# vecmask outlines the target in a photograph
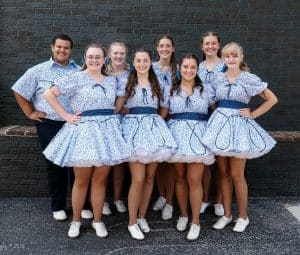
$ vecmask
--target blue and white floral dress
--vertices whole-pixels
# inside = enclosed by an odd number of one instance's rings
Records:
[[[160,85],[161,90],[164,95],[165,88],[166,89],[172,86],[172,70],[171,70],[164,72],[159,66],[158,62],[153,62],[152,65],[152,67],[155,73],[157,78]]]
[[[199,64],[198,73],[197,73],[202,82],[204,87],[206,86],[210,86],[210,85],[216,78],[218,74],[218,73],[226,71],[225,70],[225,66],[224,62],[220,60],[214,67],[213,69],[209,71],[206,67],[205,65],[205,61],[203,61]]]
[[[127,71],[122,72],[122,73],[117,75],[113,75],[116,79],[117,83],[118,91],[123,91],[125,92],[127,81],[128,81],[129,71],[125,70]]]
[[[176,151],[177,145],[165,122],[157,113],[159,102],[157,97],[152,97],[152,93],[150,85],[145,87],[138,84],[135,88],[135,94],[127,100],[126,106],[129,110],[129,114],[125,115],[122,120],[123,134],[125,141],[132,146],[134,150],[133,154],[128,161],[134,162],[137,161],[142,163],[161,162],[168,160],[175,151]]]
[[[267,83],[261,81],[261,79],[255,75],[248,72],[241,72],[237,79],[231,83],[227,81],[226,73],[219,73],[215,80],[211,84],[215,91],[216,99],[218,106],[209,119],[206,131],[203,138],[204,143],[211,151],[217,155],[226,156],[230,156],[247,159],[259,157],[267,153],[275,146],[276,142],[262,127],[253,120],[239,115],[239,109],[248,107],[248,103],[252,97],[261,93],[267,88]]]
[[[132,147],[124,141],[121,130],[120,121],[118,115],[114,113],[114,106],[116,97],[119,93],[123,95],[124,91],[118,91],[117,85],[115,77],[110,76],[106,76],[100,85],[84,71],[82,71],[64,77],[53,83],[57,86],[61,93],[68,96],[74,112],[82,114],[82,118],[77,124],[66,123],[43,152],[46,158],[58,165],[72,167],[87,167],[119,164],[127,160],[131,155],[132,151]]]
[[[192,95],[188,96],[183,90],[173,92],[173,95],[170,94],[170,88],[165,91],[163,107],[169,109],[170,118],[167,124],[178,146],[178,150],[167,162],[203,163],[207,165],[213,164],[215,160],[214,156],[210,150],[202,144],[202,137],[205,131],[208,118],[208,109],[210,104],[215,103],[212,101],[213,97],[212,90],[205,87],[200,95],[200,88],[196,87]]]

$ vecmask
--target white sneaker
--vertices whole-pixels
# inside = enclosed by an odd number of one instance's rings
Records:
[[[222,216],[213,226],[213,228],[218,229],[218,230],[222,229],[227,225],[232,222],[232,217],[231,215],[228,219],[226,216]]]
[[[93,220],[92,225],[92,226],[96,231],[96,236],[101,237],[106,237],[108,236],[108,232],[107,231],[104,223],[102,222],[94,222]]]
[[[173,206],[168,204],[165,204],[165,205],[162,211],[162,219],[164,220],[168,220],[172,218],[173,210]]]
[[[81,222],[78,222],[72,221],[70,225],[70,227],[68,233],[68,237],[72,238],[76,238],[79,237],[80,233],[80,230]]]
[[[142,240],[144,239],[144,235],[143,233],[137,224],[133,224],[135,225],[128,225],[128,229],[130,234],[132,238],[138,240]]]
[[[122,202],[124,201],[118,200],[114,202],[115,208],[116,206],[117,211],[123,213],[127,211],[127,209],[124,203]]]
[[[147,219],[142,218],[138,218],[137,221],[137,223],[140,228],[144,233],[148,233],[150,232],[150,228],[146,220]]]
[[[214,211],[216,216],[223,216],[224,214],[224,209],[223,204],[214,204]]]
[[[166,199],[164,197],[160,196],[156,201],[153,207],[153,210],[156,211],[162,210],[163,208],[166,203]]]
[[[185,231],[187,227],[188,221],[188,217],[179,217],[178,220],[176,227],[177,230],[181,232]]]
[[[109,204],[108,202],[104,202],[103,209],[102,210],[102,214],[105,215],[111,215],[112,213],[110,209]]]
[[[208,207],[210,206],[210,202],[206,203],[207,202],[203,202],[201,203],[200,214],[203,214]]]
[[[65,211],[63,210],[59,210],[61,211],[57,211],[53,212],[53,218],[58,221],[63,221],[67,219],[67,216]]]
[[[200,232],[201,228],[200,225],[195,224],[191,224],[189,231],[186,238],[191,241],[198,239]]]
[[[249,219],[248,216],[246,220],[245,220],[242,218],[238,218],[235,225],[233,229],[233,231],[238,232],[244,232],[246,228],[249,224]]]
[[[91,210],[82,210],[81,213],[81,218],[86,219],[92,219],[93,218],[93,214]]]

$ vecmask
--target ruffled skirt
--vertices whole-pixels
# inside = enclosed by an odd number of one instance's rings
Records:
[[[203,163],[207,165],[213,164],[215,160],[214,156],[212,153],[207,147],[203,145],[202,141],[202,137],[206,129],[206,121],[186,120],[174,120],[172,119],[168,121],[168,126],[178,146],[178,150],[176,152],[167,162],[174,162],[197,163]]]
[[[128,114],[123,117],[122,122],[123,134],[125,141],[133,147],[133,153],[129,160],[129,161],[133,162],[137,161],[143,163],[160,162],[167,161],[177,149],[177,145],[172,135],[165,122],[159,115],[155,114]]]
[[[257,158],[267,153],[275,146],[276,142],[262,127],[253,120],[239,116],[239,110],[227,108],[217,108],[209,119],[206,131],[203,137],[203,142],[214,154],[222,156],[230,156],[245,159]]]
[[[115,165],[124,162],[131,156],[132,148],[129,144],[124,141],[121,130],[120,121],[120,117],[117,115],[109,115],[107,116],[100,115],[96,116],[92,116],[82,117],[81,121],[75,124],[65,123],[62,128],[52,140],[43,153],[47,159],[60,166],[74,167],[85,167],[111,165]]]

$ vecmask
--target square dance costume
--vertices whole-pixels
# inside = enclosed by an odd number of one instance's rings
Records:
[[[210,150],[203,145],[202,141],[202,137],[205,131],[208,118],[208,109],[209,105],[215,103],[212,101],[213,97],[212,90],[205,87],[200,95],[200,87],[195,87],[192,96],[187,96],[183,90],[178,91],[173,91],[172,97],[170,94],[171,87],[168,87],[165,91],[164,101],[162,107],[169,109],[170,118],[167,123],[168,126],[178,146],[178,151],[167,161],[169,162],[203,163],[210,166],[215,161],[214,156]]]
[[[165,161],[176,151],[177,145],[168,128],[164,120],[157,113],[159,102],[157,97],[152,97],[152,91],[150,85],[143,87],[138,84],[135,88],[135,94],[127,100],[126,106],[129,110],[129,114],[127,114],[123,117],[122,122],[123,134],[124,138],[128,144],[132,145],[134,152],[129,161],[133,162],[138,161],[142,163],[161,162]]]
[[[131,154],[132,150],[131,146],[125,143],[121,133],[120,120],[117,114],[114,114],[114,106],[116,97],[119,93],[123,94],[123,92],[118,91],[117,84],[115,77],[110,76],[106,76],[100,85],[84,71],[80,71],[58,80],[54,83],[62,94],[68,95],[72,107],[75,113],[81,112],[82,120],[74,124],[66,123],[44,151],[45,156],[56,164],[63,166],[90,167],[94,166],[113,165],[121,163],[127,160]]]
[[[216,155],[240,158],[244,159],[257,158],[267,153],[275,146],[276,142],[255,120],[240,116],[239,109],[248,107],[248,103],[252,97],[261,93],[267,88],[267,83],[261,81],[261,79],[255,75],[248,72],[242,71],[234,82],[230,83],[228,81],[225,73],[219,73],[214,81],[211,83],[212,87],[215,91],[215,95],[218,106],[216,110],[212,114],[208,122],[207,128],[203,138],[203,143]]]

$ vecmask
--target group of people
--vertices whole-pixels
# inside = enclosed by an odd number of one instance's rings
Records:
[[[232,221],[232,195],[234,187],[239,215],[232,231],[243,232],[249,224],[247,205],[248,192],[244,172],[247,159],[259,157],[271,150],[277,142],[253,120],[265,113],[277,103],[277,98],[262,80],[250,72],[244,60],[243,49],[238,43],[232,42],[221,48],[219,35],[213,31],[202,34],[200,45],[204,57],[201,63],[195,55],[190,53],[183,55],[177,65],[175,57],[175,43],[171,36],[163,35],[158,38],[156,46],[158,60],[153,63],[151,51],[141,48],[134,52],[131,66],[126,62],[128,51],[126,45],[120,42],[112,42],[108,49],[108,56],[102,45],[95,43],[88,44],[84,52],[84,65],[80,69],[70,57],[73,43],[69,35],[61,34],[54,37],[51,44],[52,56],[50,60],[30,68],[12,87],[18,103],[27,117],[35,121],[39,140],[47,161],[47,167],[53,215],[56,220],[65,220],[67,216],[65,211],[68,182],[72,183],[72,203],[73,217],[68,233],[69,238],[77,238],[80,234],[81,218],[93,218],[92,225],[98,237],[106,237],[108,234],[101,214],[110,213],[105,201],[107,181],[111,168],[113,168],[114,204],[119,212],[126,212],[127,208],[121,198],[125,164],[127,162],[132,177],[128,195],[128,207],[129,217],[128,230],[133,239],[142,240],[151,230],[146,217],[155,181],[160,195],[152,209],[157,211],[162,210],[162,218],[167,220],[173,217],[173,193],[175,192],[180,212],[176,227],[177,231],[184,231],[188,228],[189,216],[188,203],[191,209],[191,223],[186,238],[190,240],[197,240],[200,234],[200,216],[210,204],[209,197],[211,174],[211,166],[216,160],[216,196],[214,208],[216,216],[220,216],[213,228],[222,229]],[[258,95],[265,101],[257,108],[252,111],[248,105],[251,98]]]

